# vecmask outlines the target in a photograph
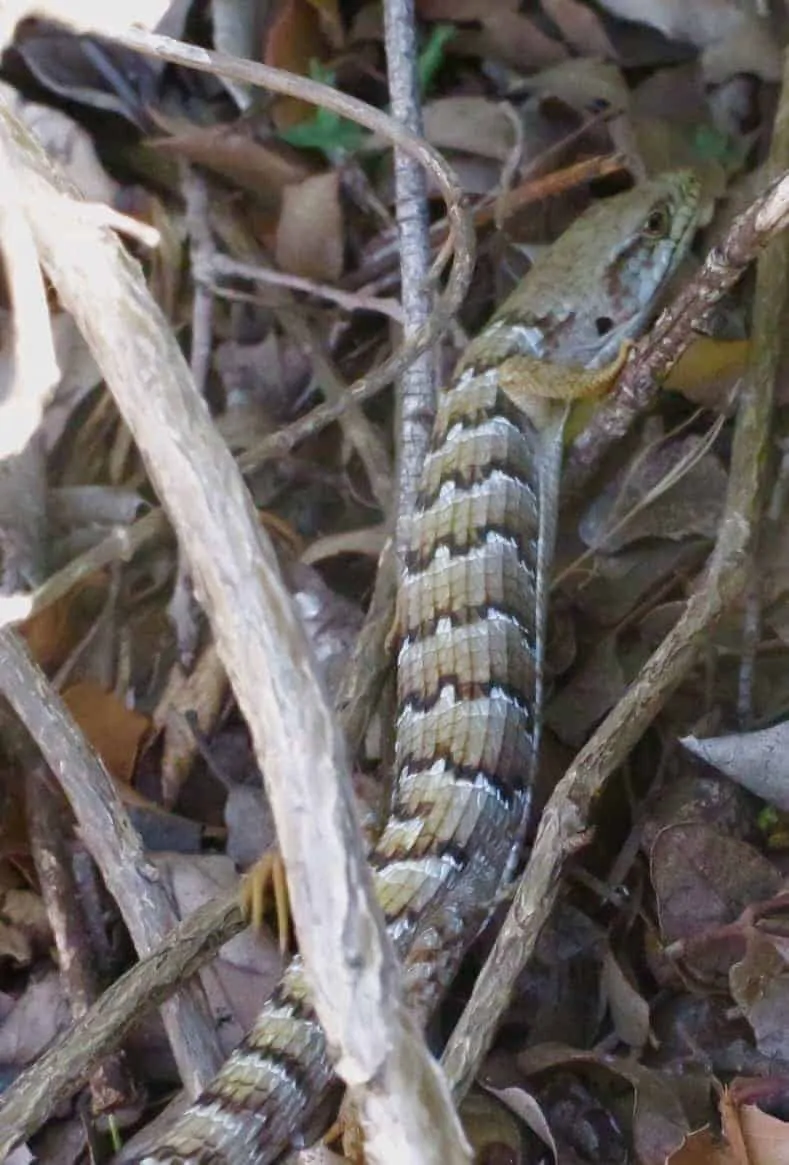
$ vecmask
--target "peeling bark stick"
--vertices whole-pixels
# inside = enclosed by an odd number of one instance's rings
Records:
[[[696,661],[718,619],[739,596],[748,578],[748,560],[765,500],[764,469],[769,442],[774,380],[780,354],[789,262],[788,236],[774,237],[789,224],[789,175],[783,174],[754,205],[734,222],[725,245],[715,250],[705,263],[709,292],[683,295],[657,328],[652,343],[665,371],[691,339],[688,318],[683,342],[679,345],[672,321],[686,313],[693,319],[708,308],[724,283],[729,287],[759,250],[767,246],[758,263],[756,297],[749,364],[739,401],[726,502],[717,541],[706,573],[678,621],[625,694],[578,755],[548,801],[533,848],[508,915],[442,1059],[456,1099],[464,1095],[475,1076],[521,972],[533,954],[540,933],[554,907],[567,864],[588,839],[595,804],[609,776],[621,764]],[[773,147],[773,171],[786,169],[789,164],[789,68],[787,64]]]
[[[62,1102],[69,1099],[88,1079],[92,1068],[118,1045],[147,1009],[161,1004],[215,954],[222,945],[245,927],[238,903],[238,895],[234,892],[205,904],[169,933],[163,944],[116,981],[88,1011],[80,1021],[72,1026],[29,1068],[4,1092],[0,1106],[0,1162],[14,1146],[33,1134]]]
[[[177,922],[177,914],[170,893],[143,851],[142,843],[103,765],[85,740],[63,702],[32,659],[22,638],[11,627],[0,628],[0,690],[25,726],[67,796],[87,846],[119,908],[138,952],[147,955]],[[201,1088],[222,1061],[222,1052],[201,985],[193,981],[164,1005],[162,1015],[173,1052],[187,1087]]]
[[[339,1059],[338,1070],[358,1100],[364,1119],[376,1111],[374,1138],[380,1162],[461,1161],[465,1156],[445,1081],[425,1048],[422,1035],[402,1003],[400,969],[374,898],[345,761],[344,743],[315,672],[311,651],[239,473],[195,390],[178,345],[147,291],[138,266],[68,191],[43,153],[6,109],[0,108],[0,130],[7,139],[25,194],[25,208],[42,262],[63,303],[75,318],[147,463],[151,477],[170,515],[212,624],[219,651],[252,734],[258,761],[264,773],[289,878],[293,912],[318,1014]],[[452,267],[453,296],[464,291],[462,264]],[[453,212],[463,230],[466,218],[457,202]],[[453,186],[442,168],[443,188]]]

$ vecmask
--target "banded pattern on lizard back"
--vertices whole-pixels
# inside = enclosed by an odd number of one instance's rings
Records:
[[[668,277],[689,246],[696,220],[699,187],[688,173],[667,175],[589,209],[535,266],[466,353],[453,380],[442,395],[418,499],[408,557],[398,599],[400,630],[395,792],[391,815],[371,856],[376,888],[392,936],[404,958],[408,997],[424,1018],[433,1009],[494,902],[526,814],[542,711],[538,694],[540,604],[548,590],[537,578],[543,455],[543,409],[527,415],[506,387],[515,366],[526,382],[526,395],[574,397],[601,383],[599,374],[585,382],[582,368],[600,368],[613,358],[623,341],[641,332]],[[207,1090],[175,1124],[164,1142],[141,1159],[148,1165],[268,1165],[284,1150],[317,1136],[334,1078],[321,1028],[310,1008],[303,966],[294,959],[252,1029]],[[544,364],[568,366],[564,388],[556,377],[547,389],[539,377]]]

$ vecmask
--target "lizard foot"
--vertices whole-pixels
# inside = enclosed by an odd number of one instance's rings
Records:
[[[459,1113],[464,1131],[472,1148],[474,1162],[505,1159],[515,1165],[521,1165],[525,1158],[521,1125],[505,1103],[488,1093],[475,1089],[461,1102]],[[322,1139],[322,1144],[330,1146],[342,1137],[342,1157],[353,1165],[365,1165],[364,1137],[357,1108],[347,1094],[342,1102],[338,1118]]]
[[[364,1136],[361,1125],[358,1109],[346,1092],[342,1100],[337,1118],[328,1131],[324,1135],[321,1142],[325,1145],[332,1146],[336,1141],[341,1141],[343,1159],[354,1165],[365,1165]]]
[[[287,883],[284,864],[278,851],[274,849],[265,852],[247,872],[242,880],[240,888],[240,904],[242,912],[255,929],[260,929],[267,906],[274,905],[277,931],[281,954],[287,954],[290,934],[290,916]]]

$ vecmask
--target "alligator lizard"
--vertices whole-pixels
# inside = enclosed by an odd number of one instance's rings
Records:
[[[466,352],[439,403],[431,447],[425,464],[399,596],[398,716],[396,735],[396,780],[392,811],[370,859],[390,934],[404,957],[408,997],[425,1019],[453,977],[463,953],[485,920],[508,869],[526,817],[540,726],[547,565],[552,553],[565,401],[604,388],[615,374],[622,345],[644,329],[666,282],[693,239],[699,198],[698,184],[688,173],[678,171],[593,206],[542,256]],[[334,1080],[326,1044],[309,1002],[303,967],[296,958],[247,1036],[206,1091],[175,1124],[164,1142],[141,1159],[147,1165],[267,1165],[286,1149],[315,1137]]]

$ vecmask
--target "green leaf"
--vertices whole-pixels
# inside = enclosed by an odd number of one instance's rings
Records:
[[[312,119],[300,123],[286,130],[280,131],[279,135],[283,140],[296,147],[321,150],[329,160],[333,160],[337,153],[352,153],[357,151],[365,141],[365,132],[358,124],[351,122],[324,108],[320,108]]]
[[[710,126],[700,126],[693,135],[693,146],[701,159],[717,161],[724,165],[733,162],[736,158],[736,152],[729,136]]]
[[[420,54],[417,67],[420,89],[423,96],[431,86],[437,73],[443,64],[445,59],[444,48],[448,41],[456,36],[456,27],[446,24],[437,24],[431,31],[428,41]]]
[[[366,131],[356,123],[343,118],[336,113],[323,107],[318,107],[312,117],[285,130],[279,131],[278,137],[295,147],[320,150],[329,161],[336,161],[338,155],[349,155],[359,150],[367,137]],[[332,86],[335,80],[334,72],[314,60],[310,66],[311,78]]]

